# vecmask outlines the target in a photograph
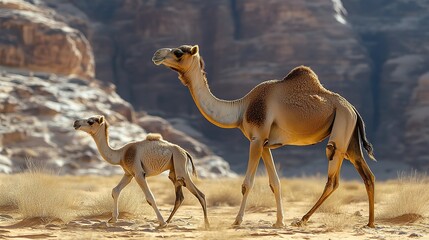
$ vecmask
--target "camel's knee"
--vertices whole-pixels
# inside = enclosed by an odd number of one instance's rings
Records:
[[[270,188],[273,193],[280,192],[281,190],[281,186],[279,181],[277,180],[273,180],[275,181],[270,182],[269,187],[270,185]]]
[[[335,191],[339,186],[339,179],[337,176],[335,179],[334,177],[333,186],[333,191]]]
[[[184,200],[184,196],[182,192],[179,193],[179,197],[178,197],[180,202],[183,202]]]
[[[118,198],[120,193],[120,189],[117,187],[116,187],[112,189],[112,191],[111,195],[113,199],[117,199]]]
[[[151,206],[152,206],[152,207],[156,205],[155,203],[155,199],[151,196],[147,196],[146,199],[147,203]]]
[[[339,184],[339,182],[338,178],[334,177],[328,177],[328,180],[325,186],[325,191],[329,192],[333,192],[334,191],[338,188]]]
[[[178,177],[176,180],[177,184],[180,184],[178,185],[182,186],[186,187],[185,179],[182,177]]]
[[[252,187],[252,184],[248,183],[243,183],[242,186],[242,195],[245,195],[249,193]]]
[[[367,187],[374,188],[375,182],[375,177],[371,172],[368,177],[364,180],[364,183]]]
[[[333,160],[333,158],[335,154],[336,149],[336,145],[335,142],[331,141],[327,144],[326,149],[326,153],[328,160]]]
[[[269,184],[271,185],[269,185],[272,192],[275,193],[275,191],[273,185]]]
[[[180,190],[182,189],[176,191],[176,202],[182,203],[184,200],[184,196],[182,191]]]

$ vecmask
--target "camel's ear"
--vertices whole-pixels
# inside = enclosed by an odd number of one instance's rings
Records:
[[[105,116],[101,116],[98,118],[98,122],[99,124],[103,123],[105,118],[103,117]]]
[[[191,54],[194,55],[198,53],[199,51],[199,46],[198,45],[194,45],[191,49]]]

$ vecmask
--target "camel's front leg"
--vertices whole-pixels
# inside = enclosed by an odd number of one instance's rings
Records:
[[[248,196],[254,184],[254,177],[261,157],[262,151],[262,141],[258,139],[252,139],[250,144],[249,157],[248,165],[245,178],[243,183],[242,186],[242,192],[243,196],[239,212],[238,213],[235,221],[232,226],[239,226],[242,222],[247,201]]]
[[[274,163],[270,149],[266,148],[264,148],[262,154],[262,158],[266,167],[267,172],[269,177],[269,181],[270,187],[273,192],[275,196],[277,208],[277,222],[272,226],[280,228],[284,226],[283,218],[283,211],[281,195],[281,187],[280,182]]]
[[[120,193],[124,187],[128,185],[132,179],[133,177],[133,176],[127,173],[125,173],[120,181],[116,187],[112,189],[112,197],[114,201],[114,208],[112,213],[112,217],[107,221],[110,222],[116,222],[118,219],[119,214],[118,205],[118,200]]]
[[[145,196],[148,203],[154,210],[157,216],[158,221],[159,223],[159,227],[163,227],[166,226],[166,223],[161,215],[159,210],[155,201],[155,199],[148,185],[145,177],[143,172],[135,175],[135,178],[137,182],[143,191]]]

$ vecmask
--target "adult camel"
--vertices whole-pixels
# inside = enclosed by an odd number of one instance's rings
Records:
[[[249,193],[254,184],[254,178],[261,156],[266,167],[269,178],[270,187],[275,196],[277,209],[277,220],[273,227],[284,227],[280,182],[272,157],[271,150],[284,145],[308,145],[317,143],[329,137],[326,152],[328,160],[328,179],[322,195],[312,208],[298,221],[292,224],[299,226],[304,225],[310,217],[331,194],[337,189],[339,182],[340,169],[344,158],[350,160],[362,178],[365,184],[369,202],[369,221],[367,226],[374,227],[374,185],[375,179],[363,156],[361,142],[366,150],[370,158],[375,160],[372,147],[366,137],[364,122],[355,107],[339,94],[330,91],[322,86],[317,76],[310,68],[303,66],[296,67],[282,80],[272,80],[263,82],[255,87],[241,99],[228,101],[216,98],[211,92],[208,85],[204,68],[204,63],[200,55],[198,46],[183,45],[177,48],[163,48],[156,51],[152,59],[156,65],[162,64],[177,72],[182,83],[189,88],[191,94],[199,110],[208,121],[221,128],[239,128],[250,142],[248,166],[242,188],[242,200],[239,212],[233,225],[239,226],[243,219],[245,208]]]

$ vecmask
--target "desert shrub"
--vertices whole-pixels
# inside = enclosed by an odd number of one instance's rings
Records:
[[[421,175],[415,172],[410,174],[404,173],[399,174],[398,179],[392,183],[388,184],[395,187],[396,191],[385,191],[383,195],[379,195],[383,200],[384,205],[379,215],[380,218],[391,218],[400,216],[413,214],[422,216],[426,215],[429,210],[429,193],[428,189],[429,185],[429,178],[425,175]],[[385,186],[390,189],[392,187]]]

